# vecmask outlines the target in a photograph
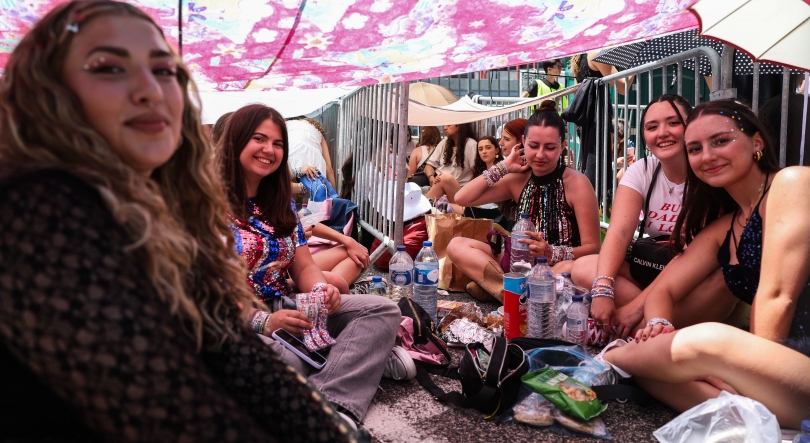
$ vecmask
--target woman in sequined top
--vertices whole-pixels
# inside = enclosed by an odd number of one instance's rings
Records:
[[[586,177],[580,173],[564,166],[560,159],[564,148],[565,122],[557,115],[555,101],[544,101],[527,122],[521,145],[513,148],[509,156],[463,187],[456,195],[457,202],[467,207],[511,199],[517,202],[518,213],[528,213],[539,233],[530,233],[531,238],[523,240],[533,257],[546,256],[555,267],[555,272],[568,271],[573,258],[599,252],[600,240],[597,202],[594,191]],[[490,296],[502,301],[502,278],[503,270],[487,244],[472,239],[454,238],[448,248],[448,255],[458,267]],[[486,299],[486,295],[470,284],[467,291],[475,297]]]
[[[810,244],[807,228],[810,210],[810,169],[802,167],[779,169],[775,146],[757,118],[747,107],[729,99],[701,104],[690,115],[685,135],[686,151],[689,166],[684,206],[676,225],[675,232],[685,231],[685,237],[675,237],[676,243],[688,243],[689,247],[661,273],[645,303],[646,327],[637,332],[636,341],[605,353],[605,359],[635,377],[638,384],[680,412],[718,395],[723,390],[749,397],[762,403],[776,416],[782,426],[797,428],[810,410]],[[718,268],[722,269],[726,285],[737,298],[752,305],[750,333],[721,323],[704,323],[676,330],[670,322],[679,301]],[[707,292],[703,297],[716,298],[723,295]]]
[[[235,248],[248,265],[247,283],[255,295],[270,311],[255,311],[250,321],[266,343],[288,363],[307,376],[323,395],[353,422],[361,422],[376,391],[387,362],[398,358],[392,350],[401,315],[399,307],[385,297],[366,295],[342,295],[327,280],[312,258],[291,197],[290,172],[287,163],[289,149],[285,121],[277,111],[264,105],[256,104],[243,107],[231,116],[220,142],[218,161],[232,207],[230,219],[236,240]],[[329,309],[327,329],[337,343],[323,352],[328,353],[326,365],[317,371],[271,336],[278,328],[300,337],[304,329],[314,328],[307,316],[298,310],[292,288],[286,278],[287,274],[299,292],[311,292],[316,286],[323,287],[327,294]]]

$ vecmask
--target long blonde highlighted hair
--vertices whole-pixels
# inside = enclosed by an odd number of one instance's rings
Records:
[[[193,86],[190,73],[176,54],[177,80],[184,92],[184,106],[180,146],[168,162],[154,170],[150,178],[144,177],[125,164],[103,137],[84,120],[79,98],[60,80],[65,57],[74,35],[81,32],[82,25],[99,16],[120,15],[143,19],[160,29],[150,17],[133,6],[121,2],[92,0],[70,2],[56,7],[29,32],[12,53],[0,89],[0,178],[47,168],[64,170],[80,178],[98,190],[117,223],[124,228],[132,240],[125,248],[136,256],[162,299],[179,318],[185,329],[201,349],[217,349],[244,319],[253,299],[245,286],[246,271],[234,250],[234,240],[226,219],[229,209],[223,187],[214,168],[211,148],[202,131],[199,111],[192,102],[189,91]]]

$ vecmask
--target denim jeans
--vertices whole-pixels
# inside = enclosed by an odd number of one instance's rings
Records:
[[[326,356],[327,364],[318,371],[271,337],[260,336],[282,359],[307,377],[329,401],[342,407],[360,421],[364,418],[369,405],[375,394],[385,366],[391,352],[400,323],[401,313],[397,305],[384,297],[368,295],[342,295],[342,306],[337,312],[329,316],[327,323],[327,330],[337,343],[330,348],[319,352]]]

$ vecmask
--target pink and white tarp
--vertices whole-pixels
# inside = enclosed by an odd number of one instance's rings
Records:
[[[697,19],[686,10],[696,0],[194,0],[131,0],[156,19],[174,44],[181,40],[183,57],[192,70],[201,90],[282,89],[364,85],[418,79],[487,70],[549,59],[697,27]],[[0,67],[16,43],[35,21],[61,0],[0,0]],[[179,14],[182,18],[182,35],[178,28]]]

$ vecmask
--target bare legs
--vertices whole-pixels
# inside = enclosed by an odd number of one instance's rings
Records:
[[[447,248],[447,254],[455,265],[468,277],[473,281],[477,282],[484,278],[483,270],[490,261],[494,261],[498,264],[497,269],[502,272],[504,271],[500,268],[500,257],[494,257],[488,244],[473,239],[457,237],[452,239]]]
[[[354,282],[363,270],[348,256],[345,246],[339,246],[316,254],[312,256],[313,260],[320,270],[334,274],[333,276],[342,280],[342,284],[336,284],[332,282],[327,282],[339,288],[342,294],[348,293],[348,285]]]
[[[638,378],[640,384],[658,399],[681,411],[720,394],[715,385],[699,381],[708,376],[714,376],[731,386],[742,395],[761,402],[776,415],[781,425],[798,428],[810,409],[810,358],[784,346],[727,325],[716,323],[704,323],[661,335],[640,343],[633,342],[624,347],[612,349],[605,354],[605,359]]]
[[[449,203],[455,203],[455,194],[460,190],[461,186],[451,174],[445,173],[438,176],[437,180],[426,195],[429,198],[438,198],[446,194]]]

